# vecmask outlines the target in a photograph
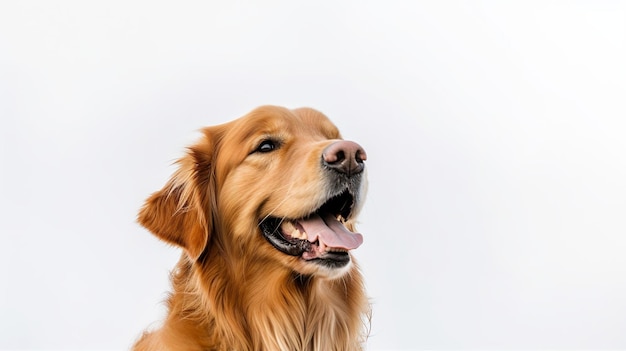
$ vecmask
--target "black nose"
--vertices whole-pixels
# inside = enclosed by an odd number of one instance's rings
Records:
[[[323,150],[322,157],[324,165],[340,173],[350,176],[361,173],[364,168],[364,161],[368,158],[363,148],[355,142],[342,140],[332,143]]]

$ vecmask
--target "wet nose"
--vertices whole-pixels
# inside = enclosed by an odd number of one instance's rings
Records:
[[[357,143],[350,141],[341,140],[333,143],[328,146],[323,150],[322,157],[324,165],[340,173],[350,176],[361,173],[364,168],[364,161],[368,158],[363,148]]]

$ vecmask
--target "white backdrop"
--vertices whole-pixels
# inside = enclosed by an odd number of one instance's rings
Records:
[[[336,122],[346,138],[358,141],[368,152],[370,191],[359,229],[365,236],[365,244],[355,252],[362,265],[374,310],[369,349],[571,348],[626,348],[626,1],[339,1],[173,2],[145,1],[2,1],[0,11],[0,349],[127,349],[143,329],[163,316],[168,270],[174,266],[180,251],[163,244],[134,222],[136,211],[150,193],[160,188],[173,170],[171,163],[197,135],[196,129],[239,117],[258,105],[312,106],[324,112]]]

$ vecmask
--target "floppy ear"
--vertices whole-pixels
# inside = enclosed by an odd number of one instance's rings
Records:
[[[211,166],[213,157],[214,149],[207,130],[205,130],[205,137],[197,144],[188,148],[188,153],[177,161],[179,168],[164,187],[150,196],[138,214],[138,222],[158,237],[166,242],[182,247],[192,261],[196,261],[206,247],[212,226],[212,212],[210,208],[214,202],[215,192]]]

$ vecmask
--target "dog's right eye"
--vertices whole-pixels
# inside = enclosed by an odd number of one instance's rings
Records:
[[[263,140],[259,145],[255,151],[256,152],[264,153],[268,153],[276,149],[278,146],[277,142],[276,142],[272,140]]]

